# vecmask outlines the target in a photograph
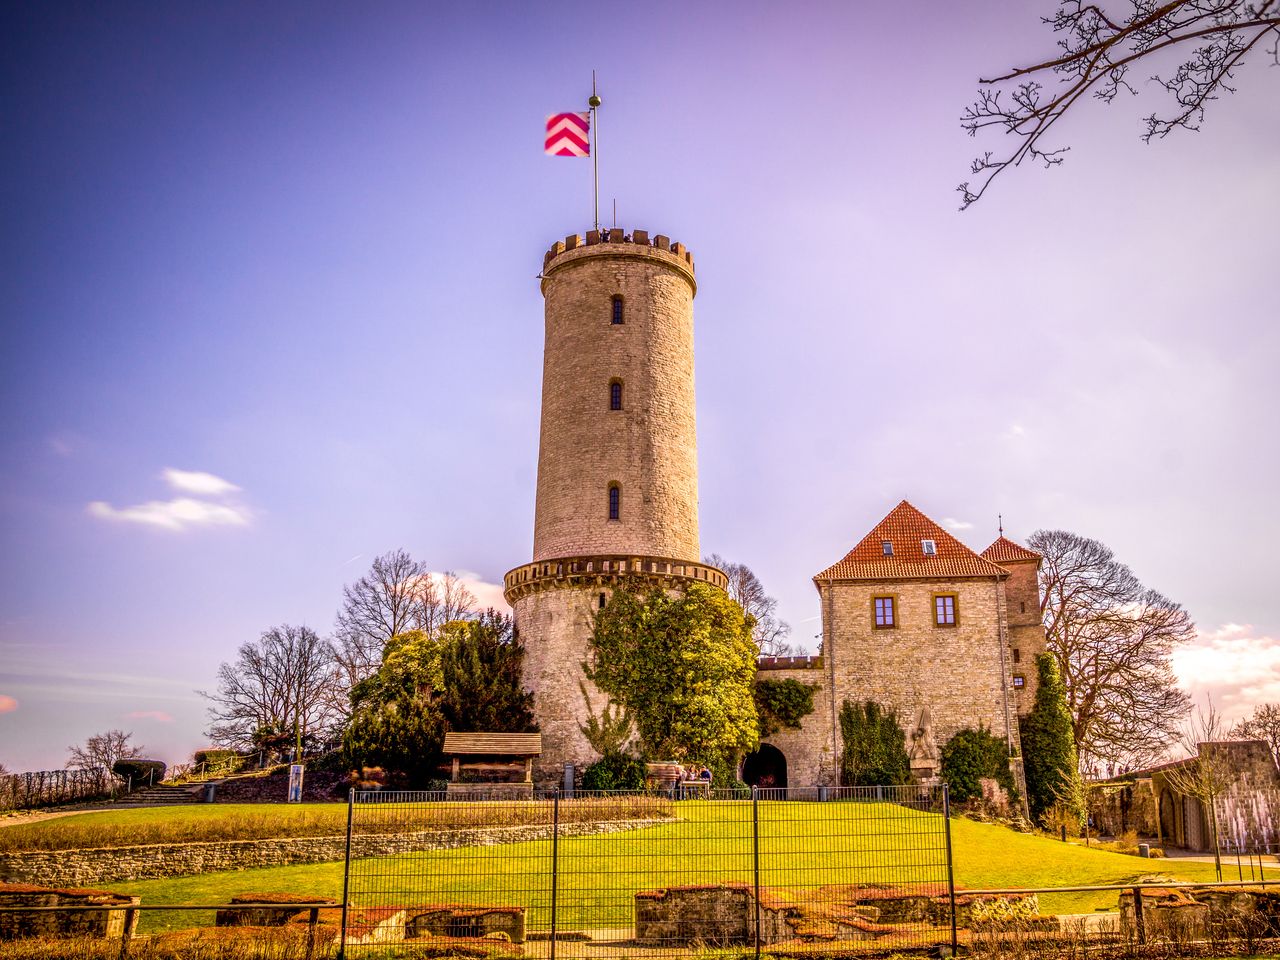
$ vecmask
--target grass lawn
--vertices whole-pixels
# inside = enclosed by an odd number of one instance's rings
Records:
[[[646,829],[559,839],[559,898],[561,927],[629,925],[637,889],[687,883],[752,882],[750,804],[692,801],[676,804],[676,821]],[[945,883],[942,822],[938,816],[883,804],[814,803],[760,803],[761,884],[775,889],[888,880],[899,883]],[[530,907],[530,927],[546,926],[550,896],[550,840],[415,853],[353,863],[351,897],[357,905],[445,902],[515,903]],[[957,885],[972,889],[1125,883],[1145,874],[1164,873],[1188,880],[1213,881],[1212,864],[1144,860],[1015,832],[1004,827],[958,819],[951,823]],[[111,889],[142,895],[144,903],[217,903],[241,893],[282,892],[341,898],[343,878],[341,862],[247,870],[162,880],[107,884]],[[1115,892],[1042,895],[1042,913],[1077,913],[1116,908]],[[204,914],[143,913],[143,929],[176,928],[213,921]]]
[[[205,804],[96,811],[29,823],[0,827],[0,853],[126,846],[139,844],[345,835],[348,809],[347,803],[267,804]],[[375,805],[381,815],[369,818],[365,833],[410,832],[418,830],[461,829],[487,825],[515,825],[549,822],[547,806],[517,803],[501,804],[431,804],[395,804]],[[671,803],[656,797],[634,796],[580,801],[562,810],[569,820],[623,819],[670,815]]]

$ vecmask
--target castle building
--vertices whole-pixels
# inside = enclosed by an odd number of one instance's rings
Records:
[[[745,765],[745,772],[779,786],[838,783],[838,759],[842,746],[838,712],[843,703],[873,701],[896,714],[907,735],[913,771],[922,778],[937,774],[941,746],[962,729],[983,727],[1007,742],[1011,755],[1020,755],[1018,717],[1030,709],[1034,696],[1034,656],[1045,648],[1036,581],[1040,556],[1002,537],[978,555],[908,502],[903,500],[844,557],[812,578],[821,600],[822,654],[818,657],[763,659],[760,676],[793,679],[815,686],[815,708],[798,729],[784,730],[769,739]]]
[[[544,739],[537,779],[548,782],[567,775],[566,763],[580,769],[596,758],[580,729],[589,708],[598,711],[606,701],[582,673],[595,610],[602,608],[619,580],[638,578],[670,590],[696,580],[725,588],[726,575],[700,561],[693,349],[693,301],[697,290],[692,253],[664,236],[616,229],[569,236],[546,252],[540,281],[546,311],[541,423],[532,561],[505,574],[505,597],[512,606],[516,632],[525,649],[524,683],[534,695],[535,715]]]
[[[532,560],[506,573],[504,587],[524,653],[524,685],[531,691],[544,749],[535,772],[540,783],[565,782],[597,758],[581,730],[590,712],[600,713],[606,699],[583,675],[595,615],[624,578],[675,591],[694,581],[726,588],[725,573],[700,561],[693,344],[693,301],[697,291],[692,253],[664,236],[616,229],[569,236],[546,252],[540,281],[546,313],[540,438]],[[814,710],[797,729],[781,730],[746,760],[742,772],[749,783],[804,786],[839,783],[840,709],[844,702],[874,701],[895,712],[909,736],[913,771],[923,778],[936,774],[940,747],[962,728],[985,726],[1019,752],[1017,715],[1029,709],[1034,693],[1034,655],[1045,648],[1036,586],[1040,556],[1001,537],[979,556],[904,500],[842,559],[813,578],[821,602],[823,627],[821,656],[760,659],[760,677],[795,679],[815,687]]]

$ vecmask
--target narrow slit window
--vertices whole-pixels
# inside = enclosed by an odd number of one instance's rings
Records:
[[[620,488],[615,484],[608,487],[608,516],[609,520],[620,520]]]
[[[614,381],[610,383],[609,394],[609,409],[613,411],[619,411],[623,409],[622,400],[622,383],[619,381]]]
[[[622,296],[613,296],[611,303],[611,324],[620,325],[624,323],[623,300]]]
[[[598,603],[600,609],[604,609],[606,605],[606,594],[602,592],[599,594]]]

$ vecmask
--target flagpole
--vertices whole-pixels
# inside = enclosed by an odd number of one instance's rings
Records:
[[[598,232],[600,227],[599,214],[598,130],[598,108],[602,101],[596,90],[596,75],[593,69],[592,74],[592,94],[588,101],[590,110],[591,155],[593,162],[593,201],[594,229]]]

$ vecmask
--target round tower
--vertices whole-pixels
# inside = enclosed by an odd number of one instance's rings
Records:
[[[555,243],[545,256],[541,284],[545,305],[545,343],[533,561],[507,573],[504,594],[513,607],[516,629],[525,648],[524,685],[535,694],[535,714],[544,738],[539,780],[559,779],[566,762],[581,768],[596,757],[579,729],[588,714],[582,687],[597,713],[605,700],[581,674],[594,614],[620,579],[640,578],[670,590],[694,580],[725,587],[724,573],[700,562],[698,515],[692,307],[696,289],[692,254],[666,237],[613,229]]]

